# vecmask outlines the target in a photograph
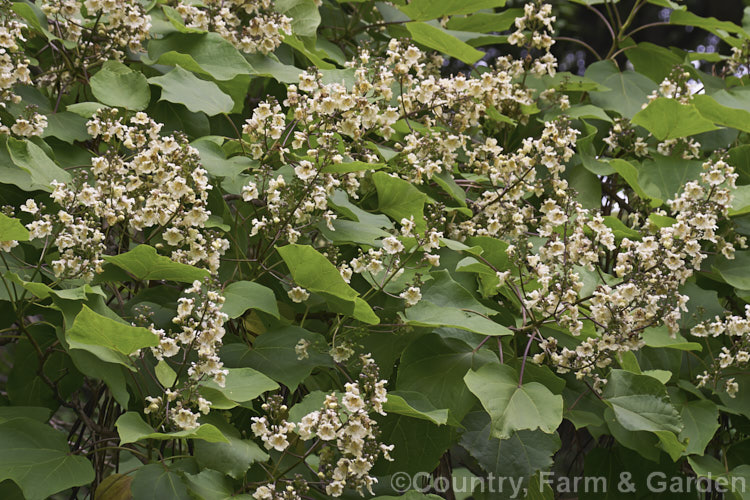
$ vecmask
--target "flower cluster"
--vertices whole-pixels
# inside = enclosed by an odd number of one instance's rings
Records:
[[[282,42],[284,35],[291,35],[292,31],[290,18],[273,10],[273,2],[269,0],[234,0],[227,2],[216,0],[208,0],[200,4],[183,2],[177,3],[176,8],[188,27],[216,32],[243,52],[251,54],[256,53],[268,54],[274,51]]]
[[[612,269],[615,279],[610,283],[598,285],[589,299],[590,315],[585,316],[595,327],[599,336],[587,338],[574,349],[558,348],[556,339],[550,338],[541,342],[542,353],[534,357],[538,363],[550,356],[552,364],[560,372],[575,371],[578,377],[593,376],[598,386],[605,382],[596,373],[594,369],[608,367],[615,352],[637,349],[643,345],[641,333],[647,328],[664,324],[673,333],[677,331],[682,312],[686,311],[687,297],[677,291],[701,264],[706,256],[704,246],[709,245],[726,258],[734,258],[734,244],[744,245],[744,238],[736,238],[732,242],[717,233],[720,219],[726,217],[731,201],[731,194],[737,174],[724,160],[705,161],[700,179],[688,182],[677,197],[668,201],[671,217],[659,210],[640,224],[634,216],[631,225],[643,236],[638,240],[623,237]],[[610,229],[596,217],[587,224],[603,244],[614,248]],[[566,299],[571,308],[579,299],[576,292]],[[568,260],[576,255],[566,252]]]
[[[25,26],[12,9],[12,2],[8,0],[3,0],[0,6],[0,106],[5,107],[6,102],[20,102],[20,96],[15,95],[12,89],[17,84],[27,84],[31,83],[29,67],[30,61],[25,55],[20,44],[26,41],[24,34]]]
[[[12,8],[12,2],[8,0],[1,0],[0,5],[0,108],[6,108],[7,104],[20,102],[22,98],[14,93],[13,89],[17,84],[31,84],[30,61],[23,52],[21,44],[26,41],[24,33],[26,27],[20,20]],[[32,111],[29,117],[17,119],[10,129],[4,125],[0,124],[0,134],[7,134],[12,133],[26,137],[40,135],[46,125],[46,118]]]
[[[267,402],[262,405],[262,409],[266,414],[260,417],[253,417],[251,428],[255,436],[261,438],[266,449],[272,449],[282,452],[288,448],[289,444],[289,435],[296,429],[296,424],[288,421],[288,408],[283,402],[283,398],[277,394],[269,397]]]
[[[729,396],[734,398],[739,390],[739,385],[734,378],[724,375],[724,370],[732,368],[742,371],[746,371],[750,360],[750,306],[745,306],[745,316],[728,315],[723,318],[717,317],[713,320],[708,320],[700,323],[691,329],[691,335],[701,338],[711,338],[724,337],[729,339],[730,347],[723,347],[711,366],[698,377],[698,387],[712,385],[715,390],[719,383],[723,383],[723,387]]]
[[[552,15],[552,6],[538,1],[534,3],[526,3],[524,7],[524,15],[515,19],[516,30],[508,37],[508,43],[531,50],[535,49],[544,51],[545,55],[530,63],[533,72],[540,75],[547,74],[554,76],[557,66],[557,62],[555,58],[549,51],[554,43],[553,35],[556,17]]]
[[[362,494],[366,488],[372,495],[372,486],[378,481],[368,473],[380,455],[388,459],[392,446],[378,442],[378,425],[369,415],[374,412],[385,416],[383,405],[386,400],[386,380],[380,380],[378,367],[368,354],[361,357],[363,365],[358,381],[345,384],[346,392],[340,397],[334,394],[327,395],[322,408],[307,414],[297,424],[289,422],[287,408],[278,396],[273,396],[262,406],[267,415],[253,418],[252,430],[256,436],[261,438],[267,448],[272,448],[282,452],[288,450],[292,432],[296,430],[296,438],[305,441],[313,440],[312,448],[320,447],[319,453],[318,476],[328,496],[340,497],[346,488],[352,488]],[[253,496],[258,500],[266,500],[286,498],[291,482],[278,480],[274,483],[259,485]],[[284,488],[280,483],[289,484]]]
[[[187,430],[197,428],[199,415],[210,413],[211,402],[199,396],[197,390],[201,383],[207,380],[213,381],[220,387],[224,387],[228,371],[224,369],[218,351],[225,333],[224,323],[228,320],[226,313],[220,312],[225,299],[211,282],[194,281],[191,287],[187,288],[178,302],[177,313],[172,320],[174,327],[167,330],[156,327],[152,324],[147,328],[159,337],[159,345],[151,349],[155,358],[160,361],[182,355],[178,362],[183,366],[188,366],[187,370],[188,380],[179,387],[177,378],[172,387],[164,388],[164,396],[146,398],[149,405],[146,413],[156,413],[162,410],[166,411],[173,424],[179,428]]]
[[[42,238],[54,233],[60,257],[51,263],[55,276],[91,278],[101,270],[103,254],[127,251],[126,241],[153,242],[171,249],[171,259],[188,264],[199,264],[214,272],[218,269],[220,256],[228,249],[228,241],[204,227],[210,215],[206,207],[210,186],[205,170],[201,167],[198,152],[187,144],[185,137],[159,136],[161,126],[140,111],[127,120],[115,110],[101,110],[88,123],[89,134],[107,147],[103,156],[93,158],[90,177],[77,185],[55,182],[52,198],[61,208],[56,214],[35,211],[37,219],[28,225],[32,238]]]
[[[37,79],[41,84],[49,86],[59,85],[61,89],[68,88],[78,77],[88,81],[88,69],[98,66],[104,60],[122,60],[128,50],[135,52],[142,50],[142,44],[147,40],[151,26],[151,18],[146,12],[142,4],[136,0],[45,0],[40,4],[40,8],[48,18],[50,32],[61,39],[48,42],[55,47],[49,52],[53,62],[51,69]]]
[[[648,97],[648,101],[641,107],[644,108],[651,102],[660,97],[676,100],[682,104],[689,104],[700,85],[691,79],[690,73],[679,67],[672,70],[668,76],[662,81],[658,88],[651,93]],[[657,144],[657,152],[662,155],[669,156],[676,152],[680,152],[682,159],[700,158],[701,144],[692,137],[685,137],[683,138],[665,139]]]

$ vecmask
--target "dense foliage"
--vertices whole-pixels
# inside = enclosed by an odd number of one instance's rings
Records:
[[[678,486],[657,493],[682,499],[713,495],[679,485],[689,477],[733,499],[750,497],[750,357],[750,93],[750,26],[698,16],[674,0],[579,0],[611,34],[611,47],[601,54],[581,37],[561,37],[598,59],[581,76],[559,71],[555,54],[557,7],[539,2],[424,0],[381,2],[354,0],[55,0],[0,2],[0,498],[196,499],[392,498],[412,488],[408,498],[534,498],[611,496],[626,473],[635,498],[654,498],[654,471]],[[725,52],[692,52],[634,40],[635,34],[664,25],[690,27],[716,36]],[[580,490],[565,478],[605,477],[609,491]],[[655,6],[662,15],[650,25],[633,22]]]

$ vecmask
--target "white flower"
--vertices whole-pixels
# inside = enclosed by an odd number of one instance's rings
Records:
[[[32,214],[36,214],[37,213],[39,209],[36,203],[33,199],[28,199],[24,205],[23,203],[20,207],[21,210],[28,213]]]
[[[294,169],[295,175],[303,181],[307,182],[309,180],[315,177],[317,173],[312,163],[306,160],[302,160]]]
[[[389,254],[395,254],[402,251],[404,249],[404,245],[394,236],[390,236],[383,239],[382,242],[384,250]]]
[[[414,306],[420,301],[422,297],[420,289],[416,287],[410,287],[405,291],[400,294],[399,297],[405,300],[408,306]]]
[[[256,184],[254,182],[250,182],[246,185],[242,187],[242,197],[244,201],[248,202],[252,200],[257,199],[259,194]]]
[[[303,339],[299,339],[298,343],[295,346],[295,351],[298,360],[306,359],[310,357],[307,350],[310,344],[309,340]]]
[[[310,294],[304,288],[297,286],[288,291],[288,295],[291,300],[296,303],[300,303],[305,301],[309,298]]]

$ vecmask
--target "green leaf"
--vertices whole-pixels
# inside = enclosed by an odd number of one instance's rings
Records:
[[[18,219],[8,217],[4,214],[0,213],[0,241],[9,241],[13,240],[20,241],[29,241],[29,232]]]
[[[221,114],[230,113],[235,104],[230,96],[226,94],[213,82],[198,78],[191,72],[185,70],[177,65],[173,70],[163,76],[150,78],[148,82],[162,88],[160,100],[183,104],[192,112],[203,112],[210,116]]]
[[[71,359],[78,370],[83,374],[89,377],[101,380],[106,384],[115,400],[123,407],[127,407],[130,397],[127,387],[126,374],[123,367],[116,364],[105,362],[88,350],[78,349],[74,349],[69,352]],[[122,364],[133,370],[130,360],[124,359]],[[111,357],[115,357],[113,352]]]
[[[453,17],[447,22],[446,27],[451,30],[475,32],[480,33],[500,32],[508,29],[514,24],[515,18],[523,16],[523,9],[516,8],[514,9],[507,9],[499,13],[492,13],[478,12],[465,17]],[[408,6],[411,7],[413,3]]]
[[[68,183],[72,179],[69,173],[62,169],[51,160],[39,146],[27,140],[18,140],[12,137],[7,137],[7,150],[14,165],[22,170],[9,177],[6,172],[1,170],[3,182],[14,184],[27,191],[40,190],[51,192],[50,182],[55,181]]]
[[[422,298],[416,305],[406,309],[407,324],[430,327],[451,327],[467,330],[484,335],[500,336],[512,334],[508,328],[492,320],[488,316],[499,314],[498,312],[483,305],[479,302],[464,288],[453,280],[447,270],[430,273],[435,278],[422,288]]]
[[[150,90],[146,78],[141,72],[132,70],[128,66],[116,61],[106,61],[101,68],[90,80],[91,90],[97,100],[104,104],[138,111],[146,109],[150,101]]]
[[[328,240],[339,244],[344,243],[355,243],[377,247],[382,246],[381,239],[390,236],[389,233],[373,225],[341,219],[336,219],[331,223],[335,231],[331,231],[327,226],[326,221],[321,221],[318,227],[322,235]]]
[[[55,137],[63,141],[71,144],[75,141],[85,141],[89,139],[89,135],[86,126],[87,120],[83,117],[69,111],[61,111],[63,112],[52,113],[47,115],[48,125],[45,129],[42,135],[43,138],[50,137]]]
[[[506,0],[474,0],[469,2],[460,0],[414,0],[406,5],[398,5],[398,9],[415,21],[423,21],[456,15],[471,14],[486,9],[505,6]],[[501,31],[506,28],[499,26],[490,31]]]
[[[213,413],[204,418],[209,422],[218,427],[227,439],[227,443],[215,443],[200,441],[195,441],[195,458],[200,466],[222,472],[236,479],[241,479],[253,463],[268,461],[268,454],[253,441],[249,439],[241,439],[239,431],[231,425],[222,417]]]
[[[314,37],[321,20],[317,5],[313,0],[275,0],[273,6],[276,11],[291,18],[292,31],[297,35],[307,37]]]
[[[277,249],[289,269],[293,279],[296,284],[310,291],[322,295],[327,301],[333,310],[353,317],[367,324],[379,324],[379,319],[367,303],[358,297],[358,292],[349,286],[343,279],[337,268],[325,257],[309,245],[291,244]]]
[[[158,255],[155,248],[142,244],[127,252],[114,256],[104,256],[103,258],[106,262],[126,271],[139,281],[150,280],[163,280],[190,283],[196,280],[201,280],[210,274],[207,270],[176,262],[167,257]]]
[[[77,103],[66,105],[66,110],[83,118],[90,118],[97,113],[98,110],[103,109],[108,109],[109,107],[98,102],[81,102]]]
[[[682,430],[683,425],[679,414],[670,401],[664,385],[653,377],[635,374],[624,370],[612,370],[604,392],[605,400],[613,409],[618,422],[626,429],[630,431],[667,431],[678,433]]]
[[[670,17],[669,22],[674,25],[692,26],[701,28],[714,34],[723,40],[729,42],[729,37],[726,36],[726,33],[738,34],[744,38],[748,37],[741,27],[736,24],[729,21],[721,21],[713,17],[704,18],[696,15],[686,10],[672,10]]]
[[[140,500],[191,500],[186,487],[182,478],[163,464],[149,464],[139,468],[133,477],[131,485],[132,498]]]
[[[171,368],[169,364],[166,360],[162,359],[157,364],[154,369],[155,374],[159,382],[163,387],[167,388],[171,388],[177,379],[177,373]]]
[[[641,240],[641,234],[637,231],[627,226],[616,216],[604,216],[604,224],[612,230],[614,235],[617,240],[621,240],[626,237],[632,240]]]
[[[0,406],[0,423],[17,418],[26,418],[37,421],[41,423],[46,423],[49,419],[52,413],[50,409],[45,407],[25,406]]]
[[[484,57],[485,53],[477,50],[440,28],[421,22],[410,22],[405,25],[415,42],[457,59],[465,63],[470,65],[475,63]]]
[[[197,139],[190,144],[198,150],[201,158],[201,164],[211,176],[236,178],[240,174],[258,164],[246,156],[235,156],[228,159],[221,146],[211,141],[209,137]]]
[[[221,357],[227,367],[250,367],[285,385],[291,390],[295,390],[302,381],[309,376],[313,369],[320,366],[332,366],[332,361],[327,352],[327,344],[322,335],[305,330],[296,326],[288,326],[283,328],[270,330],[258,336],[250,349],[245,344],[230,344],[222,348]],[[307,349],[308,357],[299,359],[295,347],[301,339],[308,341],[311,345]]]
[[[674,99],[660,97],[649,103],[647,107],[634,115],[632,119],[632,124],[643,126],[659,140],[672,139],[690,136],[717,129],[715,125],[701,114],[696,106],[692,104],[682,104]]]
[[[394,391],[388,393],[388,397],[387,401],[384,405],[384,411],[389,414],[393,413],[429,421],[437,425],[444,425],[448,422],[449,416],[449,409],[436,409],[430,401],[422,394],[417,392],[403,391]]]
[[[142,419],[140,414],[136,412],[130,411],[121,415],[117,420],[115,424],[120,438],[121,445],[140,441],[148,439],[160,440],[183,439],[194,439],[203,440],[211,442],[228,442],[227,438],[214,426],[210,424],[202,424],[197,429],[179,431],[167,433],[156,432],[153,428]]]
[[[101,481],[97,487],[94,494],[94,500],[129,500],[132,498],[131,489],[131,485],[133,477],[128,475],[116,473],[112,473]]]
[[[310,46],[313,44],[307,44],[295,35],[291,36],[285,36],[283,43],[293,48],[309,59],[311,63],[319,69],[325,70],[328,69],[335,69],[336,66],[323,60],[328,57],[326,53]]]
[[[467,386],[479,399],[492,419],[491,436],[507,440],[515,431],[540,429],[547,433],[553,433],[562,422],[563,401],[562,396],[553,394],[548,388],[537,382],[524,383],[519,387],[519,377],[515,370],[507,365],[488,364],[477,370],[471,370],[464,377]]]
[[[645,160],[638,170],[637,183],[646,194],[653,199],[669,200],[675,197],[682,189],[687,182],[698,179],[702,170],[702,162],[698,160],[687,160],[677,157],[669,157],[654,155],[651,159]]]
[[[666,48],[647,42],[643,42],[634,47],[630,47],[624,53],[633,66],[636,72],[645,75],[658,84],[668,77],[674,67],[683,63],[683,58]]]
[[[185,474],[185,478],[191,498],[198,500],[229,500],[233,498],[242,498],[235,496],[234,482],[223,473],[216,470],[203,470],[197,474]]]
[[[349,201],[348,195],[343,190],[336,190],[328,203],[338,212],[345,217],[355,221],[379,228],[393,228],[393,224],[386,215],[380,214],[373,214],[363,210]]]
[[[168,19],[172,26],[182,33],[205,33],[205,31],[200,29],[186,26],[182,17],[180,13],[174,8],[167,5],[162,5],[162,10],[166,18]]]
[[[716,124],[746,132],[750,132],[750,111],[726,106],[718,103],[713,97],[706,95],[695,95],[692,99],[692,103],[703,117]]]
[[[373,469],[373,474],[378,476],[392,474],[396,472],[405,472],[411,474],[435,469],[439,462],[441,457],[454,441],[454,432],[452,427],[446,426],[438,426],[427,421],[396,414],[390,414],[377,420],[380,425],[381,434],[379,438],[382,442],[394,444],[394,449],[390,454],[394,461],[390,462],[382,460],[377,463]]]
[[[735,258],[731,260],[727,259],[719,259],[717,264],[715,264],[715,268],[724,280],[733,287],[743,290],[750,290],[750,250],[740,251],[735,253]]]
[[[580,120],[583,126],[583,130],[581,135],[576,144],[578,155],[584,168],[596,175],[611,175],[614,171],[613,167],[605,161],[600,160],[596,145],[594,144],[598,131],[594,126],[587,123],[583,120]]]
[[[54,494],[73,487],[86,485],[94,480],[94,471],[89,461],[84,457],[71,454],[65,434],[57,431],[47,425],[28,418],[13,418],[0,423],[0,481],[9,479],[15,482],[22,490],[25,498],[29,500],[45,500]]]
[[[399,223],[404,218],[408,219],[413,216],[417,231],[423,231],[426,226],[424,219],[424,206],[427,196],[407,181],[398,177],[394,177],[382,172],[375,172],[372,177],[378,194],[378,209]]]
[[[326,165],[320,170],[322,173],[341,174],[364,171],[374,171],[385,167],[386,165],[382,163],[370,163],[359,161],[350,161],[352,162],[335,163]]]
[[[254,282],[246,281],[238,281],[230,284],[223,291],[225,301],[222,307],[222,312],[226,313],[231,320],[244,314],[248,309],[256,309],[272,315],[278,319],[280,317],[275,296],[272,290],[264,286]]]
[[[459,340],[441,337],[433,333],[422,336],[410,344],[402,353],[398,372],[396,390],[422,393],[436,409],[448,408],[452,416],[459,422],[475,404],[476,399],[464,382],[464,375],[471,369],[477,369],[484,365],[498,362],[495,354],[485,350],[474,352],[471,346]]]
[[[491,419],[485,411],[475,411],[468,414],[462,423],[466,427],[466,431],[461,435],[460,445],[469,452],[486,472],[511,477],[528,477],[540,470],[546,470],[553,465],[553,455],[561,447],[561,441],[556,433],[549,434],[538,430],[533,431],[525,430],[513,433],[508,439],[499,439],[491,436],[492,428]]]
[[[736,186],[732,193],[733,196],[731,208],[729,212],[729,216],[736,216],[750,213],[750,185],[744,185],[740,186]]]
[[[631,118],[641,110],[641,104],[648,102],[648,95],[656,88],[656,84],[644,75],[631,71],[620,72],[612,61],[601,61],[590,65],[585,72],[585,76],[612,90],[593,92],[589,93],[593,104],[602,108],[618,112],[622,117]]]
[[[189,71],[209,76],[221,81],[230,80],[239,75],[250,75],[255,72],[247,61],[231,43],[227,41],[217,33],[172,33],[161,39],[150,40],[148,44],[148,60],[143,60],[148,64],[158,64],[174,66],[178,65]]]
[[[245,368],[232,368],[228,369],[225,386],[221,387],[213,381],[208,381],[201,386],[200,392],[209,400],[213,402],[213,407],[219,409],[231,409],[242,403],[251,401],[265,392],[275,390],[279,388],[278,384],[262,373],[247,367]]]
[[[491,335],[496,336],[508,335],[512,334],[506,327],[482,316],[471,312],[449,307],[442,307],[422,299],[418,304],[406,310],[406,323],[415,326],[459,328],[483,335]]]
[[[653,190],[649,194],[642,188],[638,181],[639,174],[639,170],[636,166],[629,162],[618,158],[614,158],[609,161],[609,165],[614,168],[615,172],[623,178],[633,190],[638,197],[642,200],[650,202],[650,206],[654,208],[660,206],[664,200],[660,198],[662,192]]]
[[[153,347],[159,345],[159,337],[144,327],[136,327],[110,319],[93,311],[88,306],[83,305],[81,312],[77,315],[73,324],[66,332],[66,339],[70,344],[72,348],[90,350],[88,346],[98,346],[106,348],[126,356],[146,347]],[[90,351],[96,355],[98,351]]]
[[[716,404],[708,400],[687,401],[683,406],[680,413],[684,426],[683,430],[678,434],[680,439],[687,442],[686,454],[695,455],[703,455],[707,446],[714,436],[719,427],[719,412]]]
[[[668,348],[687,351],[701,351],[703,347],[699,343],[687,341],[685,338],[678,334],[670,334],[669,330],[665,327],[646,328],[642,333],[642,338],[647,346],[655,348]]]

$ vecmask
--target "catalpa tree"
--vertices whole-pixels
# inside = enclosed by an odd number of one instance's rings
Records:
[[[540,2],[424,0],[247,0],[190,2],[178,0],[1,0],[0,56],[0,497],[5,498],[222,499],[395,498],[553,498],[568,493],[603,499],[606,491],[563,491],[551,478],[601,477],[612,489],[624,470],[633,489],[649,498],[654,476],[725,487],[726,498],[746,498],[750,419],[750,158],[749,25],[701,17],[672,0],[575,0],[604,23],[613,40],[607,54],[599,54],[583,35],[557,32],[558,7]],[[717,37],[719,52],[694,52],[639,41],[643,30],[686,26]],[[579,45],[597,60],[580,75],[558,71],[555,41]],[[670,489],[675,498],[703,498],[701,491]],[[505,490],[491,489],[490,478],[507,478]],[[634,23],[645,11],[660,15],[647,24]]]

